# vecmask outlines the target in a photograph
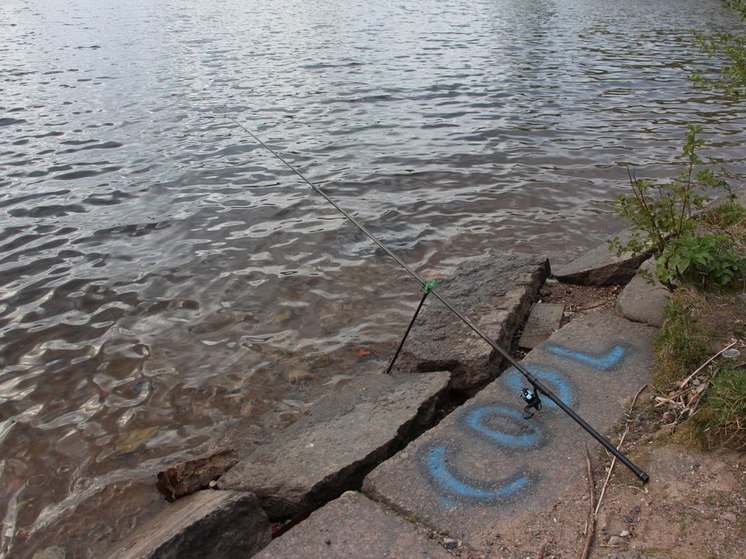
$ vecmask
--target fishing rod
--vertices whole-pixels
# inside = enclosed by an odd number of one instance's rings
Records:
[[[525,403],[524,416],[528,418],[533,415],[533,410],[541,410],[541,394],[547,397],[568,415],[608,451],[627,467],[644,483],[649,482],[649,476],[632,462],[629,458],[589,424],[516,360],[510,354],[491,338],[468,317],[458,310],[442,295],[434,287],[433,282],[428,282],[376,237],[361,223],[339,205],[315,184],[310,181],[292,165],[251,131],[229,115],[224,115],[287,167],[314,191],[323,198],[405,270],[411,276],[418,281],[425,291],[425,295],[432,293],[442,304],[496,351],[512,366],[522,374],[531,385],[533,390],[524,387],[521,396]],[[418,309],[422,307],[423,298]]]

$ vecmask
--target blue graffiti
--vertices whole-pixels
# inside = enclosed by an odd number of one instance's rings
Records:
[[[420,468],[438,494],[442,504],[451,507],[457,506],[458,501],[495,502],[512,496],[527,487],[536,476],[516,473],[509,478],[492,483],[470,479],[449,469],[447,462],[447,443],[442,440],[418,451]],[[495,404],[487,404],[478,406],[467,406],[456,420],[466,432],[473,432],[490,443],[502,447],[527,449],[541,445],[546,438],[535,423],[527,422],[519,410]],[[555,344],[545,344],[545,350],[560,357],[569,359],[600,370],[611,370],[623,361],[629,348],[619,343],[603,354],[592,354],[574,350]],[[575,405],[572,385],[559,371],[527,364],[528,369],[536,379],[549,384],[560,400],[570,406]],[[501,380],[507,388],[518,394],[525,383],[523,376],[514,367],[502,374]],[[496,424],[496,419],[506,421],[511,425],[513,433],[504,432],[492,426],[489,422]],[[548,408],[558,408],[554,402],[544,399],[544,405]],[[459,448],[451,451],[458,452]]]
[[[460,480],[454,474],[450,472],[446,464],[446,447],[438,444],[427,452],[427,468],[441,492],[458,498],[482,501],[494,501],[507,498],[525,487],[529,481],[527,476],[521,475],[494,488],[488,489],[480,488]],[[444,503],[451,505],[455,504],[449,499],[445,499]]]
[[[626,348],[620,345],[615,345],[612,349],[601,355],[594,355],[570,349],[563,346],[552,344],[546,344],[544,349],[561,357],[565,357],[603,370],[607,370],[612,368],[619,364],[625,356],[626,352]]]
[[[572,388],[566,379],[559,373],[553,370],[538,368],[530,365],[526,368],[539,380],[548,382],[554,386],[548,388],[553,390],[561,401],[569,406],[574,406],[574,398]],[[521,389],[525,383],[523,375],[514,368],[510,368],[502,375],[503,381],[508,388],[517,394],[520,394]],[[543,406],[548,409],[557,409],[558,405],[548,399],[542,399]]]
[[[477,433],[500,445],[511,447],[518,447],[525,448],[536,446],[541,438],[535,424],[528,422],[523,416],[521,411],[504,406],[496,405],[485,405],[467,411],[464,415],[464,423]],[[485,419],[490,416],[502,416],[528,429],[528,432],[515,435],[495,430],[485,423]]]

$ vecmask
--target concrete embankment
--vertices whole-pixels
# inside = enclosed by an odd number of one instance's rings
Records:
[[[257,536],[250,542],[235,541],[242,553],[225,554],[218,545],[200,551],[202,557],[299,557],[445,557],[457,541],[478,551],[486,545],[485,533],[551,504],[572,480],[583,476],[586,443],[595,444],[581,428],[545,398],[543,408],[532,419],[524,419],[520,390],[525,384],[517,370],[499,374],[504,367],[491,348],[432,300],[423,313],[394,375],[375,375],[358,378],[341,390],[320,400],[311,412],[274,441],[245,457],[216,482],[220,491],[205,491],[181,500],[134,537],[140,546],[118,546],[112,558],[191,556],[194,538],[176,536],[177,528],[159,531],[159,526],[179,526],[183,533],[195,534],[195,521],[203,516],[198,508],[180,504],[187,499],[201,499],[200,494],[249,495],[256,506],[251,520],[231,512],[232,501],[214,505],[224,514],[211,516],[215,535],[226,547],[237,532],[226,527],[237,521]],[[603,315],[577,318],[559,330],[533,333],[535,346],[522,363],[600,432],[608,432],[623,416],[627,401],[651,378],[653,327],[618,316]],[[516,338],[548,273],[547,259],[512,255],[466,264],[454,278],[439,285],[439,291],[506,347]],[[309,517],[266,546],[269,519],[302,518]],[[440,534],[438,539],[428,538],[423,530]],[[165,554],[164,541],[175,542]]]

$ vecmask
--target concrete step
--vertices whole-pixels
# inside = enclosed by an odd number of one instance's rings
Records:
[[[185,497],[163,511],[117,546],[106,556],[110,559],[162,559],[170,557],[184,559],[222,559],[236,557],[250,557],[267,545],[271,537],[270,524],[264,511],[259,507],[257,498],[253,494],[222,491],[203,490]]]
[[[448,299],[455,308],[464,313],[501,346],[509,347],[516,332],[524,323],[532,304],[536,300],[538,292],[549,272],[547,257],[516,254],[494,254],[486,258],[471,260],[463,264],[452,277],[438,283],[437,291]],[[452,373],[451,388],[470,395],[495,377],[504,369],[503,358],[431,295],[419,316],[397,362],[396,370],[406,373],[447,370]]]
[[[483,545],[488,531],[499,531],[501,523],[550,505],[573,482],[585,473],[585,446],[598,444],[585,431],[548,399],[544,399],[544,409],[531,419],[524,419],[520,389],[528,384],[516,370],[509,370],[426,433],[368,475],[363,486],[364,494],[478,549]],[[600,432],[608,432],[624,415],[628,402],[644,384],[651,381],[653,361],[651,349],[655,328],[609,315],[597,315],[576,319],[528,354],[523,364],[576,412]]]
[[[363,559],[378,558],[401,559],[447,559],[451,557],[446,551],[417,530],[415,526],[386,508],[355,492],[348,492],[311,514],[307,519],[273,542],[255,557],[255,559],[297,559],[301,558],[336,559]]]
[[[447,395],[449,375],[446,371],[404,376],[368,375],[354,379],[349,384],[319,400],[310,413],[277,437],[242,460],[219,479],[218,488],[255,493],[260,500],[262,507],[272,519],[279,519],[309,512],[359,484],[364,476],[377,464],[393,454],[431,423],[434,414]]]

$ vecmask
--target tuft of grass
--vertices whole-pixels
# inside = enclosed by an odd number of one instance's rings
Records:
[[[707,448],[729,447],[741,450],[746,449],[746,371],[731,367],[725,367],[720,369],[717,375],[713,380],[697,413],[690,419],[701,435]]]
[[[728,200],[723,203],[716,206],[706,212],[703,216],[702,220],[707,225],[718,228],[723,229],[735,226],[746,218],[746,209],[733,200]]]
[[[665,321],[654,343],[654,347],[656,354],[656,366],[654,378],[654,385],[658,390],[666,391],[673,382],[685,378],[687,371],[693,371],[709,357],[710,349],[709,337],[707,331],[698,321],[693,318],[696,312],[697,302],[692,296],[680,289],[674,293],[671,303],[665,311]]]
[[[680,288],[673,293],[671,303],[666,311],[666,319],[654,343],[656,355],[655,388],[663,394],[681,394],[682,381],[687,378],[730,340],[741,340],[736,346],[743,353],[746,349],[743,341],[746,333],[746,298],[741,294],[728,291],[706,292],[691,288]],[[698,374],[702,382],[708,382],[709,386],[698,403],[690,403],[688,413],[679,416],[688,418],[677,429],[673,440],[704,449],[723,448],[746,449],[746,371],[743,364],[721,357],[716,359]],[[683,413],[679,407],[677,414]]]

